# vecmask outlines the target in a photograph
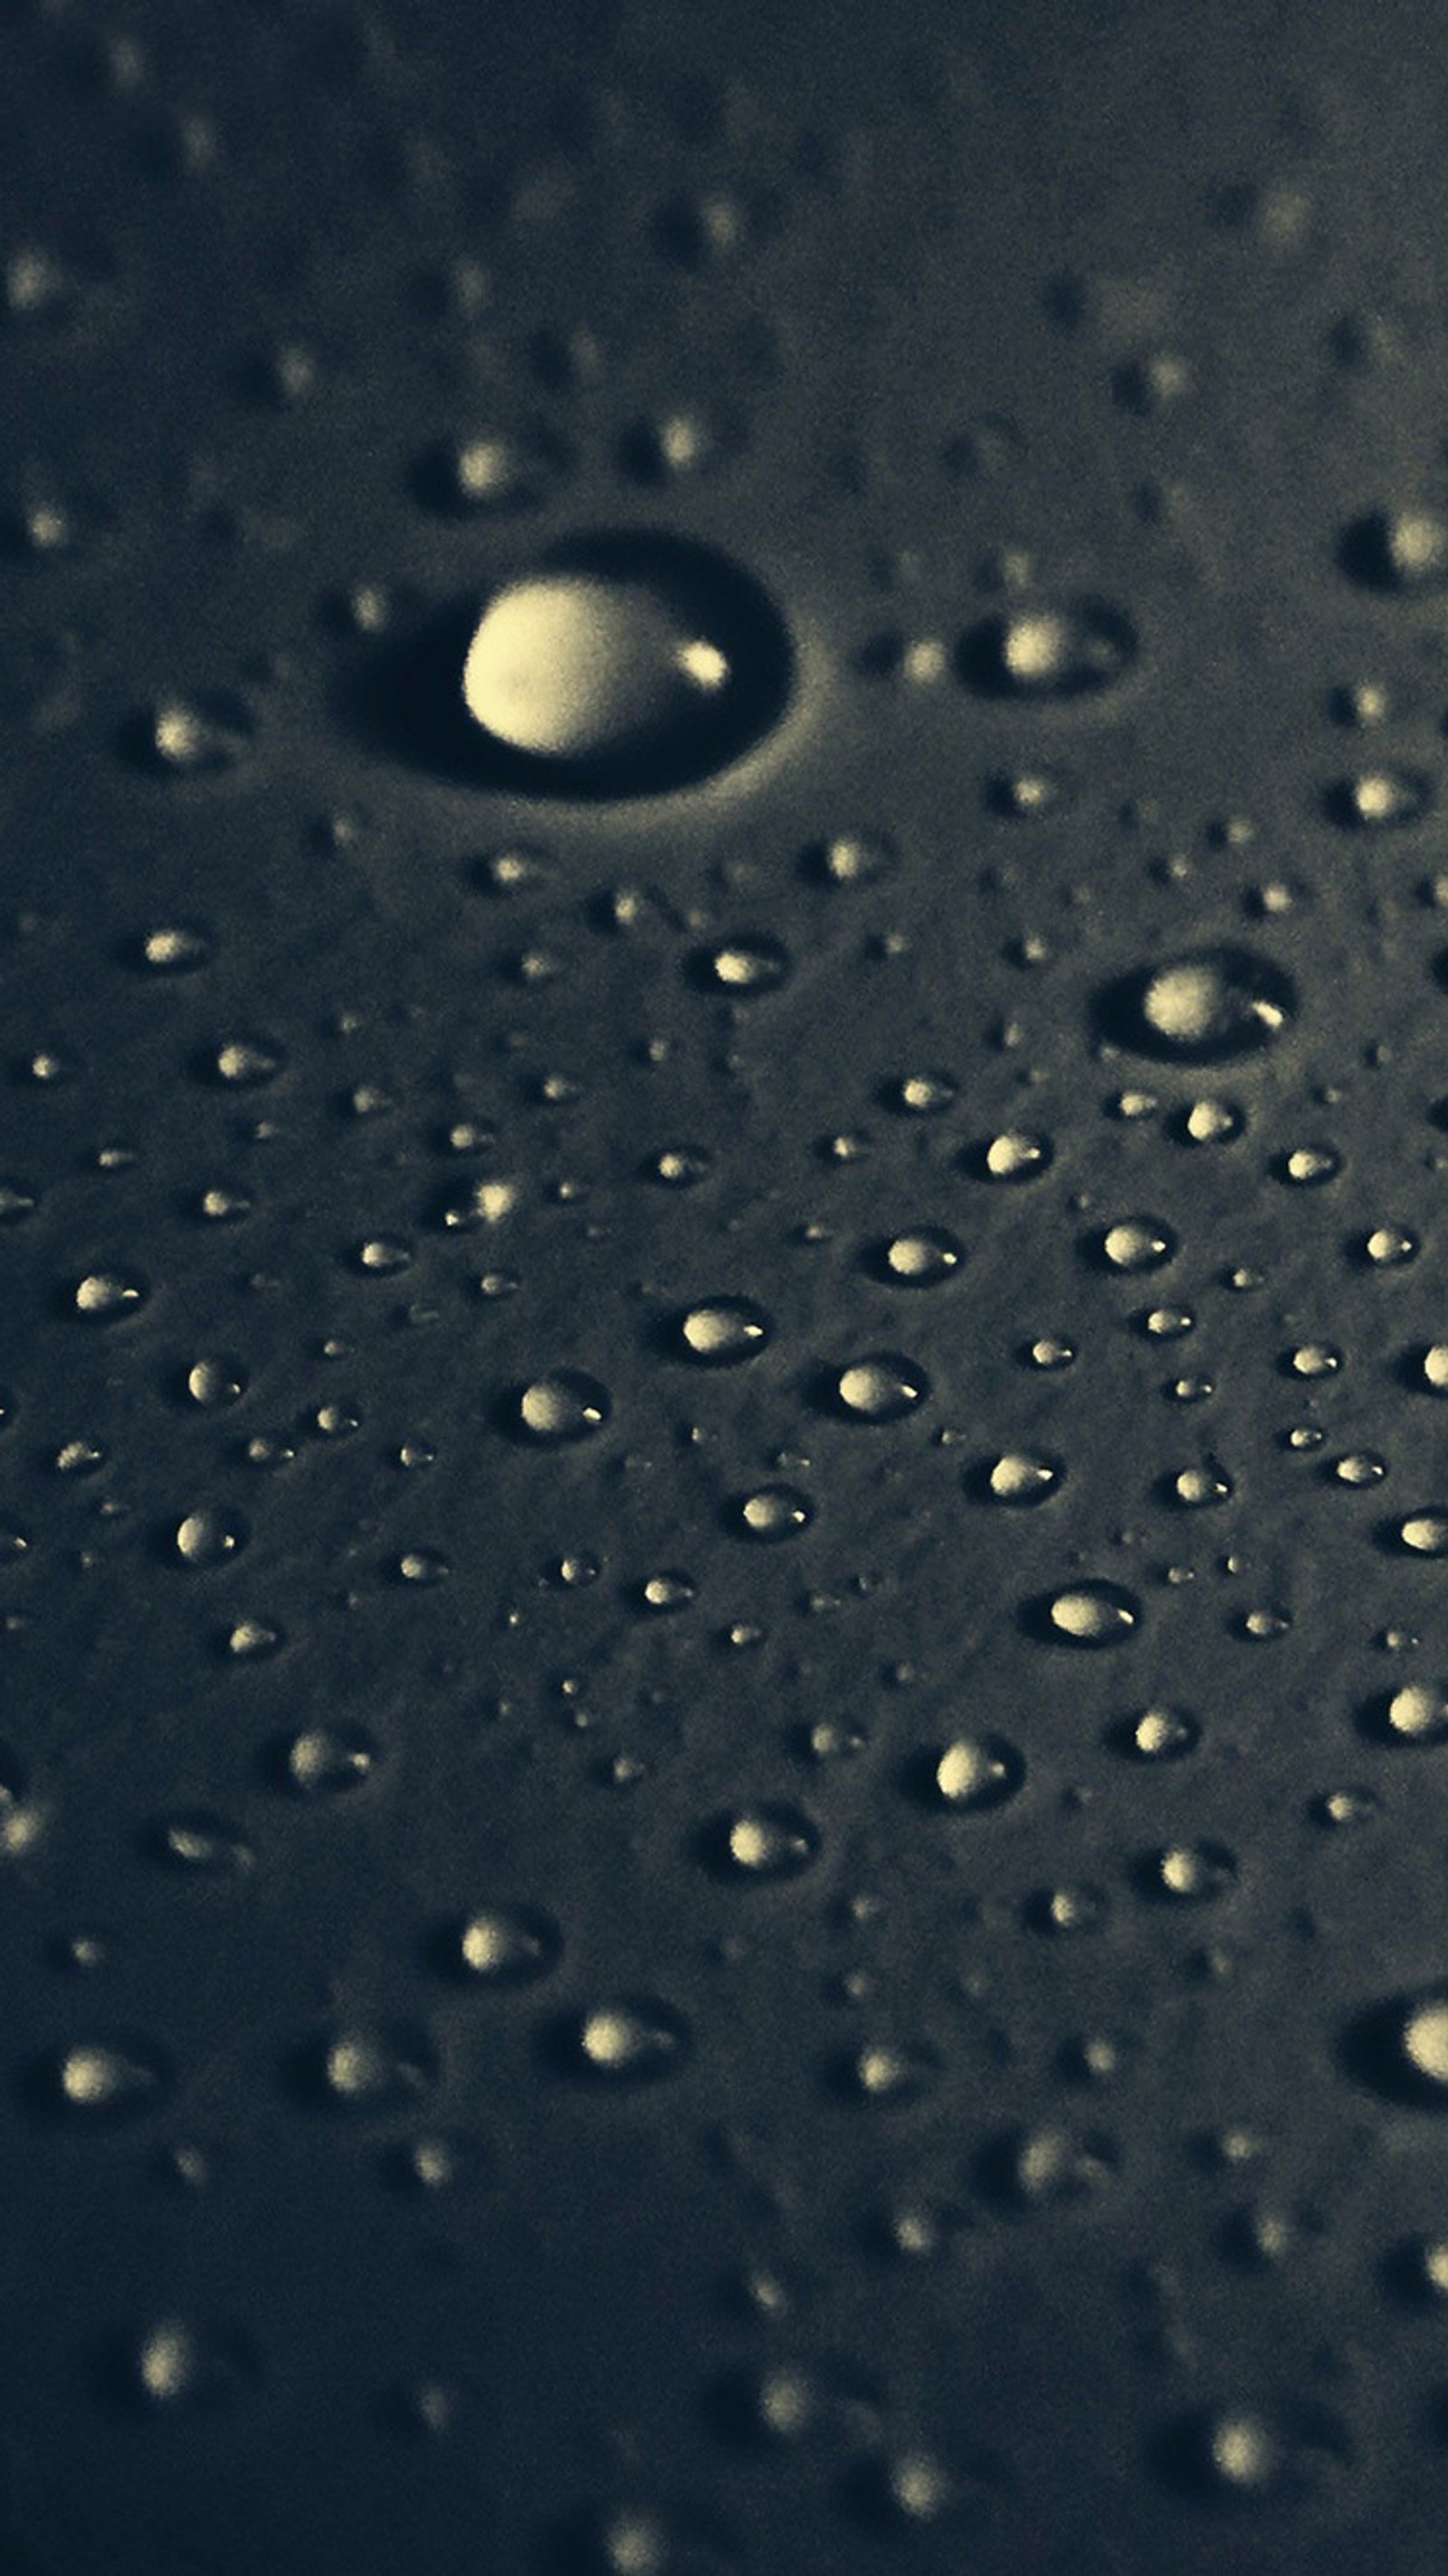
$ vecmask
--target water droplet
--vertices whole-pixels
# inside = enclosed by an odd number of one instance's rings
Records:
[[[1431,1506],[1409,1514],[1396,1524],[1396,1536],[1401,1549],[1412,1555],[1435,1558],[1448,1556],[1448,1510]]]
[[[697,953],[690,962],[691,977],[703,989],[733,1000],[753,1000],[775,990],[788,979],[792,962],[788,950],[780,940],[764,933],[741,933]]]
[[[610,1418],[611,1400],[602,1383],[581,1370],[561,1369],[529,1381],[508,1403],[504,1419],[517,1437],[537,1445],[556,1445],[580,1441],[598,1432]]]
[[[1448,578],[1448,525],[1438,513],[1417,506],[1399,509],[1378,508],[1353,521],[1344,531],[1338,550],[1342,569],[1363,586],[1403,595],[1419,595],[1439,589]]]
[[[482,760],[500,776],[536,793],[567,797],[652,795],[712,776],[739,758],[779,720],[791,685],[792,654],[779,613],[753,579],[719,553],[682,539],[642,533],[577,539],[497,590],[486,602],[466,652],[461,687]]]
[[[1043,1606],[1042,1631],[1053,1641],[1080,1648],[1099,1649],[1123,1643],[1139,1628],[1142,1605],[1130,1591],[1109,1581],[1095,1580],[1069,1586],[1047,1597]]]
[[[1147,1856],[1139,1865],[1135,1876],[1143,1893],[1167,1902],[1205,1902],[1223,1895],[1235,1882],[1239,1870],[1235,1854],[1225,1845],[1212,1839],[1195,1842],[1175,1842]]]
[[[939,2060],[934,2050],[919,2042],[866,2041],[839,2061],[835,2070],[837,2086],[849,2097],[876,2107],[905,2107],[932,2089],[939,2072]]]
[[[735,1366],[764,1348],[772,1330],[771,1320],[763,1308],[745,1297],[727,1296],[708,1299],[689,1308],[678,1318],[674,1338],[677,1354],[705,1367]]]
[[[193,923],[173,922],[159,925],[147,931],[135,946],[135,962],[150,972],[169,975],[194,972],[209,962],[214,952],[214,943],[209,932]]]
[[[322,2034],[299,2053],[293,2064],[294,2076],[306,2097],[332,2110],[360,2116],[391,2111],[409,2103],[436,2083],[438,2072],[437,2054],[426,2031],[412,2023],[357,2023]]]
[[[628,2086],[660,2080],[677,2073],[689,2057],[690,2037],[687,2024],[674,2008],[655,1997],[631,1996],[600,2002],[568,2016],[551,2034],[553,2054],[564,2070],[605,2086]]]
[[[1167,1499],[1178,1509],[1202,1509],[1222,1504],[1231,1498],[1234,1490],[1232,1479],[1215,1459],[1207,1458],[1168,1477],[1166,1484]],[[1178,1385],[1195,1389],[1200,1381],[1179,1381]]]
[[[881,1095],[882,1105],[899,1115],[911,1117],[931,1117],[941,1115],[953,1105],[958,1095],[958,1085],[953,1076],[943,1071],[926,1069],[897,1078],[885,1085]]]
[[[986,2191],[1022,2212],[1086,2199],[1102,2188],[1116,2170],[1117,2155],[1113,2142],[1095,2133],[1082,2135],[1052,2122],[1018,2131],[989,2145],[981,2158],[980,2175]]]
[[[1296,1016],[1297,998],[1291,979],[1270,960],[1238,947],[1222,946],[1187,952],[1165,964],[1143,968],[1111,985],[1098,1001],[1097,1016],[1104,1035],[1132,1051],[1189,1064],[1208,1064],[1236,1060],[1272,1044]]]
[[[380,1756],[376,1741],[366,1730],[356,1726],[316,1726],[305,1728],[287,1738],[277,1753],[277,1767],[282,1783],[300,1797],[325,1798],[347,1793],[367,1781]]]
[[[124,731],[123,745],[130,757],[157,774],[174,779],[217,777],[235,766],[247,750],[255,730],[249,712],[240,701],[220,693],[192,699],[165,698],[132,719]]]
[[[888,1239],[870,1257],[870,1268],[892,1285],[921,1288],[937,1285],[954,1274],[964,1257],[965,1246],[946,1229],[922,1227],[907,1230]]]
[[[96,1323],[110,1323],[136,1311],[147,1298],[147,1283],[140,1273],[114,1268],[85,1274],[76,1284],[71,1295],[72,1310],[79,1316]]]
[[[538,506],[559,485],[572,461],[568,447],[553,431],[534,424],[514,429],[482,430],[437,444],[419,459],[413,479],[417,495],[429,507],[453,515],[505,514]]]
[[[1401,828],[1421,820],[1432,800],[1432,785],[1425,772],[1401,767],[1380,766],[1347,775],[1333,782],[1324,794],[1324,808],[1330,819],[1345,829],[1368,832]]]
[[[1317,2404],[1291,2403],[1269,2408],[1234,2403],[1190,2413],[1168,2426],[1155,2447],[1158,2468],[1171,2484],[1212,2504],[1244,2508],[1258,2501],[1307,2493],[1348,2459],[1347,2437],[1334,2415]]]
[[[1054,1147],[1050,1138],[1043,1135],[1012,1130],[1000,1133],[968,1151],[964,1159],[967,1167],[983,1179],[998,1183],[1019,1184],[1041,1177],[1048,1171],[1054,1158]]]
[[[1138,646],[1133,623],[1120,609],[1100,600],[1078,598],[1059,604],[992,613],[966,632],[958,648],[957,667],[961,677],[977,694],[1064,702],[1094,693],[1120,680],[1136,660]]]
[[[758,1488],[741,1497],[729,1508],[728,1525],[740,1535],[760,1543],[773,1544],[794,1537],[810,1525],[813,1514],[808,1498],[797,1488],[782,1483]]]
[[[175,1528],[172,1541],[175,1556],[186,1566],[198,1571],[216,1567],[230,1560],[245,1546],[247,1535],[246,1525],[238,1514],[207,1508],[188,1513]]]
[[[1195,1146],[1228,1144],[1235,1141],[1245,1132],[1246,1116],[1240,1105],[1220,1098],[1204,1097],[1193,1102],[1176,1113],[1172,1132],[1184,1143]]]
[[[1097,1239],[1098,1254],[1106,1267],[1120,1273],[1139,1273],[1164,1266],[1174,1257],[1178,1247],[1176,1235],[1171,1228],[1155,1217],[1143,1215],[1119,1220],[1105,1229]]]
[[[1387,1268],[1404,1266],[1416,1258],[1419,1248],[1418,1238],[1411,1229],[1392,1223],[1375,1226],[1361,1241],[1360,1255],[1370,1267]]]
[[[1019,1748],[1002,1735],[990,1733],[980,1736],[960,1736],[923,1758],[921,1777],[932,1803],[953,1813],[984,1813],[1006,1804],[1016,1796],[1024,1785],[1026,1766]]]
[[[1013,1451],[1002,1453],[970,1473],[969,1480],[986,1500],[1011,1507],[1034,1507],[1048,1500],[1059,1488],[1066,1473],[1063,1462],[1044,1453]]]
[[[535,1982],[549,1973],[562,1954],[562,1937],[554,1920],[538,1908],[518,1903],[479,1907],[447,1939],[447,1954],[452,1967],[471,1981],[499,1989]]]
[[[930,1380],[918,1363],[895,1352],[877,1352],[845,1365],[835,1376],[830,1387],[834,1409],[846,1418],[860,1422],[889,1423],[905,1417],[930,1395]]]
[[[714,1821],[705,1831],[700,1844],[705,1858],[717,1873],[732,1878],[761,1881],[791,1878],[807,1869],[820,1851],[820,1832],[803,1808],[788,1803],[764,1803],[736,1809]]]
[[[149,2325],[118,2358],[120,2385],[133,2401],[166,2413],[215,2410],[234,2403],[259,2376],[256,2354],[249,2338],[236,2329],[171,2316]]]
[[[1148,1761],[1178,1761],[1193,1752],[1201,1741],[1201,1727],[1190,1713],[1166,1705],[1155,1705],[1123,1720],[1110,1731],[1110,1739],[1118,1749],[1134,1759]]]
[[[247,1370],[240,1361],[221,1355],[208,1355],[193,1363],[185,1376],[184,1387],[187,1398],[203,1410],[224,1409],[239,1401],[246,1391],[249,1382]]]
[[[131,2117],[157,2106],[170,2088],[170,2071],[162,2055],[146,2042],[130,2038],[113,2037],[74,2041],[38,2068],[41,2095],[48,2107],[83,2121],[107,2122]]]

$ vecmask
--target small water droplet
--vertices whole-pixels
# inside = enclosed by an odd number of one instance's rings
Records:
[[[48,2107],[82,2121],[108,2122],[134,2116],[157,2106],[170,2088],[170,2071],[162,2054],[146,2042],[126,2036],[73,2041],[38,2068],[41,2095]]]
[[[952,1813],[980,1813],[992,1811],[1014,1799],[1024,1785],[1026,1766],[1019,1748],[1001,1734],[989,1733],[979,1736],[959,1736],[923,1758],[919,1777],[931,1803]]]
[[[560,1369],[529,1381],[508,1403],[504,1420],[517,1437],[536,1445],[557,1445],[580,1441],[597,1433],[611,1417],[611,1399],[602,1383],[581,1370]]]
[[[499,1990],[533,1982],[549,1974],[562,1954],[562,1937],[554,1920],[537,1907],[508,1903],[477,1908],[447,1938],[447,1955],[454,1969],[469,1980]]]
[[[396,2110],[432,2087],[438,2076],[437,2054],[427,2032],[413,2023],[366,2023],[348,2024],[321,2035],[300,2052],[293,2063],[293,2073],[305,2097],[329,2109],[357,2116]]]
[[[673,2007],[653,1996],[629,1996],[598,2002],[567,2017],[551,2032],[552,2054],[564,2070],[604,2086],[629,2086],[657,2081],[677,2073],[686,2062],[691,2048],[687,2023]]]
[[[959,675],[978,695],[1065,702],[1095,693],[1121,680],[1136,660],[1138,648],[1133,622],[1118,608],[1103,601],[1080,597],[1058,604],[991,613],[963,635],[956,658]]]
[[[728,1524],[739,1535],[760,1543],[775,1544],[798,1535],[811,1524],[813,1513],[808,1497],[794,1486],[775,1484],[757,1488],[740,1498],[729,1507]]]
[[[917,1408],[930,1394],[930,1380],[918,1363],[895,1352],[876,1352],[845,1365],[833,1378],[831,1388],[834,1409],[847,1418],[858,1422],[889,1423],[902,1418]]]
[[[871,1270],[892,1285],[923,1289],[939,1284],[956,1272],[966,1251],[960,1240],[944,1228],[918,1227],[894,1235],[874,1250],[868,1259]]]
[[[704,1300],[686,1310],[677,1320],[674,1337],[677,1354],[703,1366],[721,1368],[739,1364],[764,1348],[773,1329],[767,1312],[750,1298],[723,1296]]]
[[[1124,1587],[1104,1580],[1092,1580],[1064,1588],[1048,1596],[1042,1607],[1042,1631],[1053,1641],[1079,1648],[1100,1649],[1123,1643],[1138,1629],[1142,1614],[1139,1599]]]

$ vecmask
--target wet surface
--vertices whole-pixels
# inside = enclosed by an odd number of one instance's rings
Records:
[[[1084,2576],[1438,2569],[1448,2461],[1448,1601],[1444,757],[1448,704],[1443,88],[1429,12],[1031,8],[997,24],[953,11],[618,13],[299,6],[101,9],[7,6],[0,234],[0,696],[5,1024],[0,1099],[0,1913],[9,2006],[0,2077],[8,2357],[0,2420],[0,2565],[17,2576],[927,2573]]]

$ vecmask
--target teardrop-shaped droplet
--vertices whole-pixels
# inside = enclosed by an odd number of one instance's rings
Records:
[[[460,688],[481,769],[535,793],[562,797],[649,796],[708,777],[734,762],[779,719],[790,690],[793,657],[783,620],[760,586],[738,566],[710,548],[661,534],[636,533],[579,538],[503,584],[485,602],[465,651]]]

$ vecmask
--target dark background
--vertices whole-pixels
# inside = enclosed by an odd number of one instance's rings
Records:
[[[1448,1746],[1394,1731],[1391,1693],[1448,1688],[1448,1573],[1395,1538],[1403,1515],[1448,1504],[1443,1425],[1420,1356],[1444,1337],[1444,595],[1394,577],[1377,514],[1448,506],[1448,172],[1441,23],[1426,7],[457,7],[138,3],[0,12],[0,893],[4,893],[0,2054],[0,2504],[15,2576],[458,2576],[554,2569],[1112,2576],[1441,2566],[1448,2317],[1420,2251],[1445,2227],[1445,2123],[1404,2072],[1391,2006],[1448,1973]],[[746,760],[675,794],[556,798],[439,765],[405,711],[428,621],[592,529],[673,533],[721,549],[766,588],[794,640],[790,707]],[[1225,942],[1291,975],[1297,1008],[1274,1045],[1205,1067],[1116,1046],[1115,980]],[[1013,606],[1085,599],[1124,615],[1137,643],[1119,680],[1076,698],[991,696],[958,639]],[[610,2086],[579,2072],[575,2017],[620,1996],[664,2016],[659,2080]],[[557,1367],[588,1371],[611,1401],[597,1437],[549,1451],[508,1436],[518,1386]],[[456,1924],[512,1904],[542,1911],[535,1976],[497,1991],[456,1971]],[[809,1865],[757,1885],[719,1865],[719,1820],[766,1803],[805,1811]],[[738,1370],[690,1367],[671,1319],[715,1293],[756,1299],[773,1329]],[[977,1815],[931,1805],[930,1765],[960,1735],[1013,1746],[1020,1792]],[[1039,1599],[1086,1578],[1127,1587],[1136,1629],[1101,1655],[1041,1635]],[[918,1363],[928,1397],[890,1424],[839,1419],[830,1373],[877,1350]],[[926,1293],[881,1279],[881,1242],[923,1224],[959,1238],[959,1270]],[[499,508],[456,506],[448,458],[492,436],[516,465]],[[1101,1230],[1147,1213],[1176,1247],[1146,1275],[1102,1268]],[[990,1460],[1026,1448],[1061,1471],[1040,1510],[991,1502]],[[740,1536],[738,1497],[787,1483],[809,1524],[776,1548]],[[731,1001],[707,959],[739,937],[776,943],[773,988]],[[1196,1723],[1183,1759],[1131,1759],[1121,1730],[1162,1704]],[[984,1150],[1017,1130],[1045,1140],[1034,1177],[992,1184]],[[100,2106],[67,2101],[64,2052],[107,2047]],[[76,1313],[76,1282],[100,1274],[136,1291],[111,1321]],[[901,2099],[859,2098],[868,2051],[898,2052]],[[186,1564],[174,1533],[200,1513],[226,1562]],[[1203,1466],[1230,1492],[1182,1510],[1174,1479]],[[505,1215],[464,1224],[478,1180],[512,1185]],[[339,2034],[361,2075],[350,2109],[325,2071]],[[909,1115],[898,1085],[927,1073],[938,1114]]]

